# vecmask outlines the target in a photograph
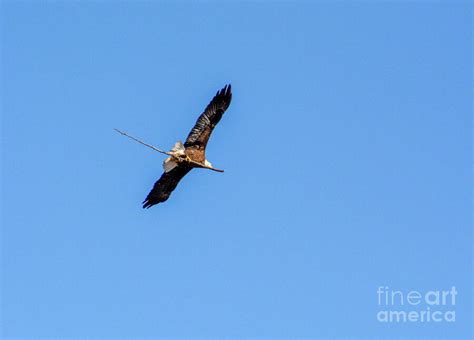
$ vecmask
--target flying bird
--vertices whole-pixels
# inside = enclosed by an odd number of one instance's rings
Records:
[[[194,126],[188,135],[184,144],[180,141],[176,142],[173,148],[167,152],[161,150],[149,144],[143,142],[131,136],[126,133],[116,129],[120,133],[132,139],[161,153],[170,156],[164,160],[163,165],[164,172],[155,184],[143,202],[143,208],[148,208],[159,203],[165,202],[170,196],[175,189],[182,178],[194,168],[203,168],[220,172],[224,170],[215,169],[212,165],[206,158],[205,152],[208,141],[213,130],[218,123],[229,106],[232,98],[231,85],[229,84],[216,93],[216,94],[199,117]]]

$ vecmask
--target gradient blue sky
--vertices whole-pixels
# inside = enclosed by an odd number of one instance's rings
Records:
[[[472,335],[471,122],[471,2],[235,2],[32,2],[2,1],[2,197],[1,330],[3,337],[190,338],[242,337],[247,338],[436,337],[468,339]],[[167,203],[143,211],[140,204],[160,174],[163,157],[113,132],[118,127],[162,148],[170,148],[175,141],[184,138],[214,93],[226,83],[233,83],[234,101],[215,131],[208,148],[208,157],[224,174],[195,169],[181,183]],[[457,287],[456,323],[383,324],[376,321],[378,286],[401,290],[441,290]]]

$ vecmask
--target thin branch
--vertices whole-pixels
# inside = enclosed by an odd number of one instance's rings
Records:
[[[163,151],[157,148],[152,145],[146,143],[130,135],[125,132],[119,130],[115,128],[114,129],[114,130],[123,135],[135,141],[152,149],[158,152],[171,156],[173,156],[171,153]]]
[[[139,143],[152,149],[157,152],[165,154],[174,158],[181,162],[183,160],[177,157],[173,154],[172,153],[161,150],[152,145],[146,143],[122,131],[115,128],[113,129],[122,135],[123,135]],[[195,165],[200,168],[203,168],[222,173],[225,171],[223,170],[214,168],[210,166],[205,165],[195,161],[187,157],[184,161]]]
[[[223,170],[212,167],[204,165],[198,162],[196,162],[192,160],[188,160],[189,162],[194,164],[198,166],[199,167],[222,173],[225,171]]]

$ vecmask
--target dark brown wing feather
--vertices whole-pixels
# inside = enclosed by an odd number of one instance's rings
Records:
[[[219,91],[217,93],[208,105],[204,111],[199,117],[195,125],[189,134],[184,145],[187,148],[191,148],[204,150],[205,149],[210,136],[214,128],[221,119],[223,114],[229,106],[232,98],[231,85],[229,84]]]
[[[154,205],[159,203],[164,202],[168,199],[171,193],[177,186],[179,182],[192,168],[186,165],[180,164],[170,171],[162,174],[159,180],[155,183],[153,188],[150,192],[146,198],[143,203],[143,208],[148,208]]]

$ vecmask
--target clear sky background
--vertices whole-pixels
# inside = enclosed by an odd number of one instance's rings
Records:
[[[3,337],[188,338],[237,338],[418,337],[470,338],[472,321],[471,140],[471,2],[231,2],[36,2],[2,1],[2,196],[1,329]],[[112,128],[120,128],[166,150],[185,137],[210,99],[226,83],[233,84],[233,102],[214,132],[207,150],[209,160],[225,174],[193,169],[166,203],[143,211],[141,203],[162,171],[162,156],[117,134]],[[382,324],[376,320],[378,286],[404,291],[457,289],[456,323]]]

